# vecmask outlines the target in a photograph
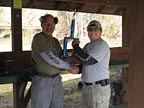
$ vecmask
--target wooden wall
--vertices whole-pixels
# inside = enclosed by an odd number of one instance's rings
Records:
[[[13,52],[10,52],[0,53],[0,59],[4,59],[3,58],[5,59],[3,61],[6,63],[4,64],[5,68],[9,71],[12,72],[25,69],[30,68],[31,68],[32,64],[31,51],[17,51]],[[119,47],[117,48],[113,48],[109,49],[111,50],[111,56],[110,65],[115,65],[128,63],[129,59],[129,48],[127,47]]]
[[[2,57],[6,59],[2,61],[4,61],[4,65],[3,65],[6,71],[7,70],[9,72],[14,73],[18,71],[23,71],[21,70],[31,68],[32,64],[31,51],[27,51],[21,52],[22,51],[18,51],[16,52],[12,52],[0,53],[0,55],[4,55],[2,56],[0,56],[0,59]]]

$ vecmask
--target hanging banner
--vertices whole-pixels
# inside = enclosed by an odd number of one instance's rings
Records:
[[[13,8],[17,9],[21,9],[22,7],[22,0],[15,0],[13,1],[14,5],[13,3]]]

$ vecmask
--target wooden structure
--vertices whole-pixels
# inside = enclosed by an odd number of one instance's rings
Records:
[[[118,64],[122,63],[119,61],[128,60],[129,62],[129,69],[126,70],[129,71],[128,78],[128,83],[129,81],[128,88],[129,93],[128,96],[128,108],[142,108],[144,107],[144,103],[143,102],[144,98],[143,93],[144,89],[143,85],[144,79],[143,64],[144,66],[144,51],[142,47],[143,45],[144,47],[144,32],[143,28],[144,10],[144,1],[142,0],[22,0],[22,7],[27,8],[47,9],[50,10],[58,10],[73,11],[75,8],[78,12],[99,13],[108,14],[121,15],[122,17],[122,48],[112,48],[111,50],[112,54],[111,59],[111,63],[115,63]],[[18,51],[22,52],[22,46],[21,15],[21,9],[15,9],[13,5],[15,0],[0,0],[0,6],[7,6],[12,7],[12,38],[13,41],[12,46],[13,46],[11,54],[15,54]],[[14,108],[20,108],[20,105],[16,104]],[[7,55],[7,52],[3,54]],[[18,101],[15,102],[18,103]]]
[[[13,90],[14,104],[14,108],[26,108],[27,105],[29,101],[31,96],[30,89],[30,87],[27,93],[25,91],[28,81],[31,81],[32,72],[31,69],[32,65],[31,60],[31,53],[30,51],[20,52],[22,51],[18,51],[14,52],[0,53],[0,79],[0,84],[8,84],[12,83],[13,85]],[[4,65],[4,71],[2,68],[3,68],[2,65],[3,63]],[[5,73],[6,72],[8,73]]]

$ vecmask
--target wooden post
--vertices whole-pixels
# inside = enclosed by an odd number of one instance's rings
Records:
[[[11,15],[11,20],[12,24],[11,22],[12,32],[12,51],[22,51],[22,9],[20,8],[15,8],[14,5],[14,0],[12,0]]]
[[[123,9],[122,20],[122,47],[129,47],[129,41],[128,28],[128,22],[129,18],[128,20],[127,8],[125,8]]]
[[[128,16],[127,12],[128,14],[127,8],[126,6],[123,10],[122,19],[122,47],[128,47],[129,50],[129,42],[128,27],[128,22],[129,18],[128,20]],[[122,98],[122,103],[127,103],[128,101],[128,75],[129,71],[128,67],[124,67],[123,69],[122,67],[122,88],[121,92]]]
[[[144,80],[144,47],[143,49],[144,43],[144,25],[143,21],[144,17],[144,1],[142,0],[128,0],[128,17],[129,21],[128,24],[129,30],[128,28],[130,43],[130,55],[129,72],[129,91],[128,104],[128,108],[144,108],[144,101],[143,103],[144,97],[144,88],[143,84]]]
[[[19,82],[13,83],[13,92],[14,96],[13,94],[14,98],[14,108],[26,108],[29,101],[31,97],[31,86],[26,94],[25,90],[28,82],[29,81],[21,81],[23,82]]]
[[[26,90],[22,88],[25,88],[23,87],[27,85],[24,83],[23,84],[18,82],[16,83],[14,83],[13,86],[14,102],[14,108],[24,108],[24,102],[23,104],[24,100],[24,90]]]

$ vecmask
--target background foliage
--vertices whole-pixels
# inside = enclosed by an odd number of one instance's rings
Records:
[[[58,38],[62,46],[64,37],[70,37],[71,23],[73,17],[73,13],[75,12],[61,11],[52,11],[48,10],[32,9],[24,9],[26,8],[22,9],[22,25],[23,45],[23,50],[31,50],[31,42],[34,35],[36,33],[41,31],[41,28],[39,20],[40,16],[42,16],[46,14],[51,14],[54,16],[58,17],[59,21],[59,22],[56,27],[56,29],[53,35]],[[80,45],[83,47],[89,40],[87,36],[87,30],[86,30],[88,23],[92,20],[97,20],[101,22],[103,30],[103,36],[102,36],[108,43],[110,47],[117,47],[121,46],[122,30],[122,17],[120,16],[109,15],[99,14],[81,13],[77,12],[75,16],[76,23],[75,26],[75,37],[80,39],[81,43]],[[0,7],[0,18],[1,16],[0,23],[0,51],[7,49],[7,50],[10,49],[11,49],[11,9],[9,8]],[[68,48],[72,48],[70,46],[72,45],[68,44]]]

